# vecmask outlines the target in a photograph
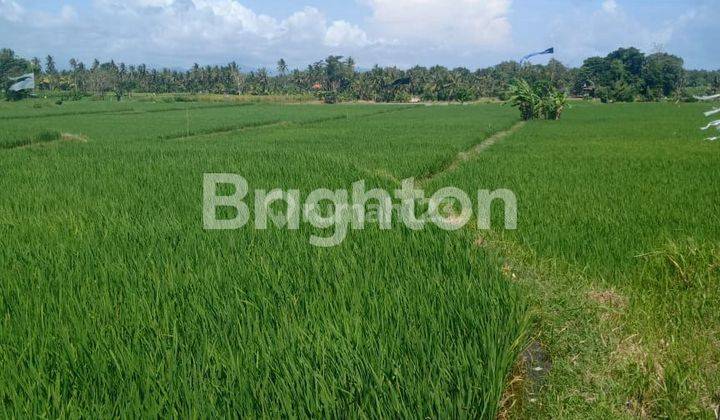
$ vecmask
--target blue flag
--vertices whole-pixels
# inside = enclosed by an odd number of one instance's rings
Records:
[[[525,56],[520,60],[520,64],[535,56],[549,54],[554,54],[554,46],[550,48],[541,52],[532,53]]]

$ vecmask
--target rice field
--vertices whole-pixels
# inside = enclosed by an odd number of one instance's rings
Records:
[[[702,105],[692,104],[573,105],[563,121],[519,123],[515,109],[497,104],[443,106],[226,103],[80,102],[60,105],[4,104],[0,107],[0,347],[0,414],[4,417],[236,417],[428,417],[432,418],[690,416],[709,418],[720,397],[718,300],[720,181],[718,144],[701,141]],[[480,231],[473,224],[454,233],[430,227],[416,232],[396,223],[390,231],[374,226],[351,232],[339,247],[315,248],[307,240],[318,228],[218,231],[202,229],[203,173],[240,173],[254,189],[347,189],[361,179],[371,188],[396,189],[402,179],[415,178],[430,192],[452,185],[471,193],[480,189],[510,188],[519,198],[518,230],[501,231],[501,210],[492,231]],[[527,347],[539,347],[551,362],[542,375],[533,374],[536,365],[524,362]],[[514,128],[514,132],[480,153],[467,153],[487,139]]]

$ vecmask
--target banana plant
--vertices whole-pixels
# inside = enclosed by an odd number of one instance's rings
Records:
[[[547,84],[537,84],[534,86],[530,85],[526,80],[520,79],[511,84],[509,88],[510,99],[512,105],[519,108],[523,120],[539,119],[543,118],[551,120],[559,120],[567,104],[567,95],[564,93]]]
[[[551,91],[543,102],[545,114],[548,120],[560,120],[561,117],[568,100],[567,95],[563,92],[555,90]]]
[[[533,87],[524,79],[521,79],[510,85],[509,89],[511,104],[520,110],[522,119],[527,121],[538,117],[542,108],[540,98]]]

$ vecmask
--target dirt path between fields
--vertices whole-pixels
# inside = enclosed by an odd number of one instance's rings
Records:
[[[525,125],[524,121],[518,122],[508,129],[503,131],[498,132],[487,138],[469,149],[459,153],[454,160],[444,167],[437,171],[433,172],[418,179],[418,183],[423,184],[427,183],[444,174],[456,170],[461,164],[470,160],[476,157],[495,144],[516,132]]]

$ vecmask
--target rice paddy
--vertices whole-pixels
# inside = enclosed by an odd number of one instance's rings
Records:
[[[3,417],[218,417],[407,417],[454,418],[624,416],[710,417],[720,398],[719,348],[720,182],[718,144],[701,141],[702,104],[574,104],[562,121],[538,121],[519,126],[515,109],[498,104],[443,106],[228,103],[81,102],[33,107],[28,101],[0,107],[0,284],[0,412]],[[452,233],[431,227],[417,232],[398,224],[388,231],[374,226],[350,233],[340,247],[316,248],[306,240],[317,228],[220,231],[205,231],[202,222],[203,173],[240,173],[255,188],[299,189],[304,195],[317,188],[349,189],[355,180],[392,191],[405,178],[417,178],[429,192],[452,185],[472,194],[479,189],[511,189],[519,199],[518,231],[501,231],[502,212],[496,213],[495,231],[479,231],[475,225]],[[540,379],[532,380],[533,364],[522,363],[528,347],[539,347],[552,362]],[[477,147],[497,133],[492,147]]]

